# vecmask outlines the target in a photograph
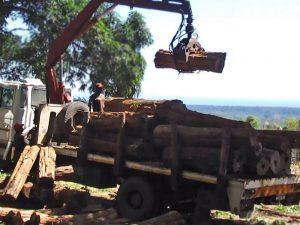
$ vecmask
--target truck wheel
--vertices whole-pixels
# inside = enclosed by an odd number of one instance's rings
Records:
[[[141,220],[149,218],[153,214],[155,207],[154,193],[152,188],[150,184],[145,179],[138,177],[131,177],[124,182],[120,187],[117,194],[117,204],[118,210],[121,216],[127,218],[137,221],[137,220]]]

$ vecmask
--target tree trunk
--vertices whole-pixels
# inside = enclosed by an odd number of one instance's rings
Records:
[[[219,164],[220,152],[220,148],[216,148],[194,147],[184,147],[179,150],[180,158],[183,168],[195,170],[198,172],[213,174],[218,174]],[[163,156],[163,162],[168,166],[170,166],[171,160],[171,149],[172,148],[168,147],[164,149]]]
[[[105,112],[126,112],[124,111],[131,112],[138,112],[143,114],[154,115],[156,110],[156,107],[164,102],[164,101],[151,100],[137,99],[114,98],[110,98],[105,101]]]
[[[251,128],[250,124],[246,122],[227,119],[220,117],[212,115],[205,114],[189,110],[186,107],[182,102],[178,101],[167,101],[159,106],[158,106],[156,111],[155,118],[158,121],[162,124],[171,123],[175,123],[179,125],[191,126],[192,127],[222,128],[226,127],[235,128]]]
[[[39,163],[39,167],[38,182],[39,186],[41,186],[45,188],[52,188],[54,184],[55,176],[56,158],[56,154],[54,148],[50,147],[41,147],[40,154]]]
[[[170,51],[160,50],[156,53],[154,60],[156,68],[169,68],[178,70],[186,72],[203,71],[209,71],[211,72],[222,73],[225,63],[226,53],[209,52],[204,52],[194,53],[188,56],[188,61],[186,61],[186,57],[174,57],[174,53]]]
[[[4,190],[3,197],[8,199],[15,200],[16,200],[24,185],[32,167],[37,157],[40,150],[41,149],[37,146],[26,146],[22,153],[12,174],[9,181]]]

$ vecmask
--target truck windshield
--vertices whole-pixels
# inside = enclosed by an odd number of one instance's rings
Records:
[[[37,107],[41,104],[42,104],[46,103],[46,90],[44,89],[33,89],[32,92],[32,105],[33,107]]]
[[[1,108],[11,108],[13,104],[14,90],[12,88],[6,87],[0,87],[0,97]]]

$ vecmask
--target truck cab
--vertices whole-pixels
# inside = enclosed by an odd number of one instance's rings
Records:
[[[34,122],[35,112],[39,105],[46,103],[46,88],[44,84],[38,79],[27,79],[21,82],[15,81],[1,81],[0,84],[0,159],[7,160],[9,153],[14,141],[14,136],[15,132],[13,128],[15,124],[23,124],[24,133],[28,133],[35,125]]]

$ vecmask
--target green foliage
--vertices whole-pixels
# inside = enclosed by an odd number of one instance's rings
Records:
[[[118,14],[113,12],[108,15],[100,21],[92,28],[69,46],[64,57],[64,70],[67,71],[65,79],[72,87],[76,81],[81,83],[81,90],[85,90],[91,87],[91,83],[102,82],[106,85],[106,93],[109,95],[115,95],[129,97],[139,94],[144,73],[146,67],[146,63],[141,53],[142,48],[149,45],[153,42],[151,35],[145,23],[143,18],[139,13],[132,11],[124,21],[120,18]],[[24,0],[0,1],[0,77],[8,79],[18,79],[31,76],[45,79],[45,67],[49,46],[53,41],[77,14],[78,14],[90,0],[60,0],[44,1]],[[24,36],[24,32],[20,33],[15,30],[8,30],[7,24],[8,18],[12,20],[21,20],[26,25],[25,29],[28,35]],[[96,11],[95,16],[101,14],[109,5],[104,4]]]
[[[253,128],[258,129],[260,128],[260,122],[259,118],[256,117],[252,115],[250,115],[246,118],[246,122],[249,122]]]
[[[295,117],[288,117],[290,118],[286,118],[284,122],[284,129],[287,130],[291,130],[295,131],[300,130],[300,120]]]

